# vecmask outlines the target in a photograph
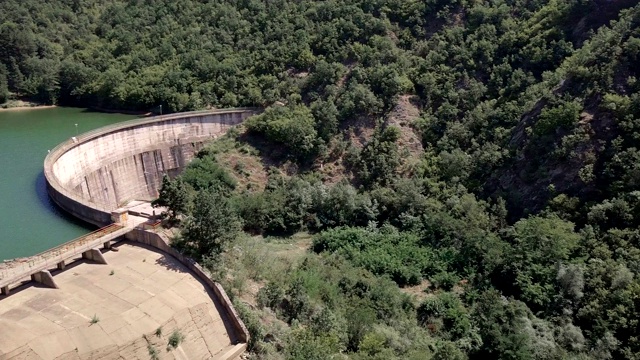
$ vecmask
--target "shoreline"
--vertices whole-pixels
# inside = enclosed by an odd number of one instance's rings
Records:
[[[102,113],[118,114],[133,115],[141,117],[146,117],[154,115],[152,112],[136,111],[131,111],[114,109],[110,109],[95,107],[78,107],[80,108]],[[14,112],[33,110],[48,109],[60,107],[59,105],[36,105],[32,106],[22,106],[8,107],[6,108],[0,107],[0,113],[5,112]]]
[[[37,105],[35,106],[21,106],[4,108],[0,108],[0,112],[19,111],[33,110],[44,109],[55,108],[59,106],[55,105]]]
[[[142,117],[147,117],[153,115],[153,113],[149,111],[135,111],[127,110],[111,109],[92,106],[87,108],[89,109],[98,112],[108,113],[112,113],[130,115],[134,115]]]

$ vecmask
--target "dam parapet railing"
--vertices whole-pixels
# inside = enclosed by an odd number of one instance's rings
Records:
[[[46,270],[56,267],[60,268],[62,263],[64,267],[64,262],[88,250],[115,239],[123,236],[130,231],[132,227],[127,227],[120,224],[112,224],[85,235],[62,244],[35,255],[27,257],[4,262],[0,264],[0,288],[6,288],[22,280],[39,271]],[[8,292],[3,289],[3,293]]]
[[[75,147],[103,136],[132,128],[144,127],[148,125],[213,115],[240,114],[252,115],[263,111],[258,108],[230,108],[228,109],[221,109],[197,111],[155,116],[141,119],[136,119],[112,124],[71,137],[50,150],[44,161],[44,173],[46,180],[49,194],[53,201],[65,210],[82,219],[98,226],[103,226],[110,223],[110,212],[118,207],[111,203],[94,198],[89,198],[67,188],[62,184],[54,172],[54,164],[66,153]],[[77,216],[85,213],[92,213],[96,216]]]

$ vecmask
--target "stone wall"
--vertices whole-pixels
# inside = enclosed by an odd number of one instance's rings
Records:
[[[121,123],[95,130],[70,139],[53,149],[45,160],[44,172],[51,198],[66,211],[79,218],[102,227],[110,222],[110,212],[132,200],[150,200],[156,197],[163,175],[175,176],[190,162],[206,141],[213,139],[225,133],[227,129],[242,122],[248,117],[256,113],[255,109],[247,108],[184,113],[137,120]]]

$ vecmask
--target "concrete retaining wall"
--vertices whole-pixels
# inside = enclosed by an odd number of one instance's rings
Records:
[[[257,112],[255,109],[239,109],[217,110],[175,114],[125,122],[102,128],[71,138],[51,151],[45,160],[44,171],[50,196],[60,207],[77,217],[101,227],[110,223],[110,212],[132,200],[150,200],[156,197],[163,174],[174,176],[183,170],[186,165],[203,146],[204,142],[224,134],[229,127],[236,125]]]
[[[229,319],[233,325],[236,335],[241,342],[247,344],[250,336],[248,331],[221,285],[209,277],[201,266],[194,260],[183,255],[173,248],[159,235],[153,232],[140,229],[135,229],[125,235],[126,239],[146,244],[174,257],[188,268],[213,291],[216,296],[225,310]]]

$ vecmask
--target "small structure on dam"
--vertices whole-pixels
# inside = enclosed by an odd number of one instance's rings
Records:
[[[182,171],[204,144],[255,113],[256,109],[228,109],[176,114],[120,123],[92,131],[70,139],[51,150],[44,162],[44,173],[50,198],[63,209],[82,220],[103,227],[100,231],[69,242],[31,258],[18,266],[0,269],[0,329],[0,359],[19,358],[63,359],[92,358],[148,358],[155,351],[166,351],[161,345],[174,331],[186,336],[185,342],[170,353],[170,358],[207,358],[234,359],[245,350],[249,335],[222,287],[213,281],[198,264],[170,247],[166,236],[146,224],[145,203],[155,198],[163,175],[174,176]],[[124,237],[137,243],[120,243],[111,251],[113,243]],[[24,287],[24,280],[41,285]]]

